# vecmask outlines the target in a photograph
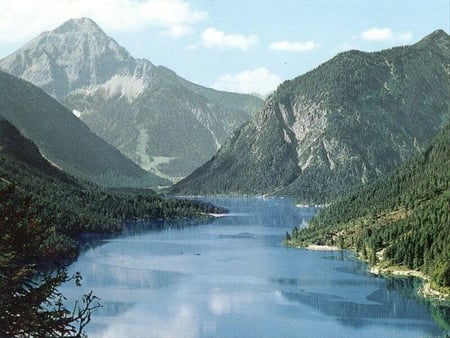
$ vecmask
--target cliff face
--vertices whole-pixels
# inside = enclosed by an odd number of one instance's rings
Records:
[[[324,201],[356,184],[370,181],[390,171],[411,156],[424,150],[449,118],[449,37],[444,31],[436,31],[414,45],[395,48],[374,53],[351,51],[340,54],[308,73],[282,84],[274,94],[266,100],[264,107],[257,115],[235,133],[234,137],[222,148],[212,160],[174,187],[174,193],[239,193],[262,194],[277,192],[299,196],[306,201]]]
[[[16,52],[0,61],[0,68],[40,87],[70,109],[95,132],[143,168],[165,177],[176,180],[185,176],[210,158],[227,138],[260,107],[263,101],[254,96],[221,92],[206,88],[186,81],[167,68],[153,65],[149,60],[134,58],[122,47],[99,28],[91,19],[71,19],[53,31],[43,33]]]

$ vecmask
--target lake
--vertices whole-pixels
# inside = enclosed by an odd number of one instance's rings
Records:
[[[141,222],[129,222],[125,233],[119,237],[90,239],[87,248],[69,268],[70,273],[78,271],[83,275],[82,290],[72,285],[66,285],[60,289],[70,299],[92,289],[101,300],[103,307],[95,311],[86,331],[90,337],[362,337],[413,337],[434,336],[445,333],[432,318],[430,307],[416,297],[414,288],[419,281],[412,279],[396,279],[376,277],[368,273],[366,264],[357,260],[353,254],[345,251],[331,252],[319,252],[283,247],[282,242],[286,232],[296,225],[302,228],[317,210],[311,208],[296,208],[291,199],[273,198],[210,198],[206,200],[230,209],[230,215],[203,223],[184,227],[179,224],[156,224],[160,230],[149,230],[153,225]]]

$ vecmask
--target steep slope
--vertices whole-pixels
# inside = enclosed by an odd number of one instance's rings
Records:
[[[66,253],[65,258],[73,257],[76,252],[76,239],[80,233],[89,231],[100,232],[114,232],[122,230],[122,220],[137,217],[141,219],[190,217],[197,216],[203,217],[208,212],[225,212],[225,210],[213,206],[209,204],[177,199],[172,200],[159,197],[153,192],[147,190],[132,194],[114,193],[105,190],[93,184],[82,182],[59,170],[42,157],[38,148],[35,144],[25,137],[8,121],[0,117],[0,224],[12,221],[8,218],[19,216],[24,212],[32,218],[39,218],[39,226],[48,228],[49,249],[57,254]]]
[[[0,152],[2,160],[4,160],[6,156],[15,158],[16,161],[26,163],[33,171],[42,173],[56,178],[62,182],[70,184],[74,184],[75,182],[72,178],[51,164],[43,158],[36,145],[22,136],[14,126],[6,120],[0,117]],[[8,171],[0,172],[0,177],[6,176]],[[7,181],[7,177],[3,178]]]
[[[298,232],[291,240],[293,245],[313,243],[336,245],[357,250],[373,265],[378,264],[382,267],[393,265],[418,270],[432,277],[436,287],[446,287],[450,293],[450,220],[449,216],[450,194],[450,123],[438,135],[430,148],[419,156],[405,163],[391,175],[380,179],[345,195],[317,214],[307,227]]]
[[[90,19],[71,19],[51,32],[43,33],[16,52],[0,61],[0,69],[27,80],[42,88],[72,110],[95,132],[143,168],[176,180],[187,175],[210,158],[225,140],[262,105],[262,100],[253,96],[221,92],[199,86],[184,80],[167,68],[154,66],[149,60],[135,59],[122,47],[109,37]]]
[[[43,155],[57,166],[71,174],[106,186],[135,186],[146,187],[169,184],[162,179],[145,171],[123,155],[119,151],[91,132],[85,124],[74,116],[71,112],[43,91],[30,83],[0,71],[0,116],[6,119],[19,129],[24,135],[36,144]]]
[[[264,108],[252,119],[235,133],[232,139],[221,148],[215,157],[173,188],[173,192],[185,194],[222,193],[240,193],[261,194],[277,192],[281,194],[298,195],[302,201],[323,202],[356,184],[365,183],[385,174],[413,155],[423,151],[449,118],[449,64],[450,52],[448,35],[442,31],[436,31],[414,45],[394,48],[374,53],[351,51],[342,53],[308,73],[280,85],[276,92],[266,100]]]

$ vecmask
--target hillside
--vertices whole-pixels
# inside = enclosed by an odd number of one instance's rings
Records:
[[[349,248],[358,251],[372,266],[376,265],[380,268],[398,267],[417,270],[431,277],[434,289],[447,288],[446,294],[450,294],[450,152],[450,124],[448,124],[426,151],[403,165],[391,175],[348,193],[317,214],[309,223],[307,227],[299,231],[295,230],[291,240],[291,245],[306,245],[310,243],[336,245],[342,248]]]
[[[121,230],[123,220],[137,217],[143,219],[188,218],[210,212],[224,212],[208,204],[203,204],[193,201],[163,199],[151,191],[140,192],[131,194],[109,192],[94,185],[79,181],[56,168],[41,156],[37,146],[27,139],[7,120],[0,118],[0,195],[1,223],[11,216],[4,212],[3,208],[26,208],[37,217],[42,225],[54,231],[52,239],[60,250],[70,252],[69,256],[73,256],[77,236],[82,232],[116,232]]]
[[[34,142],[38,147],[43,156],[54,164],[72,175],[106,186],[128,186],[151,187],[170,184],[168,182],[144,170],[135,164],[110,145],[93,133],[83,122],[78,119],[66,108],[40,89],[29,83],[0,71],[0,116],[6,119],[19,129],[21,133]]]
[[[301,201],[322,203],[358,184],[369,182],[390,172],[401,163],[424,150],[448,119],[450,57],[449,36],[443,31],[436,31],[415,44],[372,53],[353,51],[344,52],[313,70],[292,80],[284,82],[266,101],[263,108],[247,123],[239,129],[211,160],[176,185],[172,191],[176,194],[209,194],[222,193],[269,194],[273,193],[298,196]]]
[[[209,159],[226,139],[262,105],[262,100],[254,96],[222,92],[196,85],[180,77],[167,68],[154,65],[146,59],[135,59],[126,50],[110,37],[106,35],[96,23],[86,18],[69,20],[53,31],[43,33],[12,54],[0,61],[0,69],[31,82],[43,89],[71,110],[97,134],[115,147],[141,167],[174,181],[184,177]]]

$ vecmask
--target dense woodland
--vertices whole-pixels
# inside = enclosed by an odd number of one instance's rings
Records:
[[[55,228],[46,226],[34,213],[30,199],[25,199],[21,201],[11,198],[14,194],[14,186],[0,188],[0,224],[1,228],[0,239],[0,330],[2,337],[84,337],[84,328],[90,321],[91,312],[96,308],[101,306],[97,298],[92,292],[85,294],[71,311],[64,304],[65,297],[59,292],[58,287],[63,283],[72,281],[79,286],[82,278],[78,273],[70,277],[64,268],[48,269],[48,262],[65,253],[73,256],[73,249],[69,246],[62,249],[58,246],[54,246],[54,239],[59,237]]]
[[[367,259],[370,265],[393,266],[400,266],[420,271],[431,277],[434,288],[450,290],[450,127],[448,124],[441,132],[431,147],[420,156],[404,164],[392,175],[344,194],[330,205],[318,213],[306,228],[300,230],[296,228],[286,237],[295,245],[319,244],[336,245],[342,248],[354,249]]]
[[[26,199],[30,201],[30,207],[33,213],[48,227],[54,227],[58,238],[63,241],[62,247],[67,247],[73,244],[73,239],[82,232],[117,232],[121,230],[123,220],[134,218],[146,219],[177,218],[191,217],[213,212],[223,212],[223,210],[212,205],[181,199],[168,199],[157,196],[153,191],[146,191],[138,190],[134,192],[108,191],[95,185],[80,181],[60,171],[43,159],[35,145],[21,136],[15,128],[5,120],[0,120],[0,169],[1,185],[5,189],[10,189],[9,200],[19,203]]]

